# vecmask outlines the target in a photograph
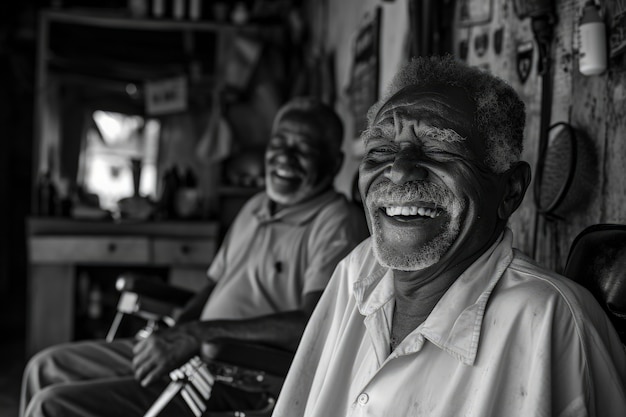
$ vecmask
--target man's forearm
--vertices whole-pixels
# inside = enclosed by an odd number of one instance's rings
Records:
[[[257,318],[242,320],[217,320],[202,322],[196,321],[183,324],[185,332],[193,336],[199,343],[215,341],[221,339],[234,339],[246,342],[257,343],[280,348],[291,351],[295,351],[302,335],[308,319],[308,314],[299,310],[263,316]]]

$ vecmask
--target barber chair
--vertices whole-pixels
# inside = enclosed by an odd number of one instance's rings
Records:
[[[120,294],[116,310],[116,314],[106,336],[108,342],[112,341],[116,336],[124,316],[132,316],[144,320],[146,324],[140,331],[140,336],[145,335],[161,326],[169,327],[175,324],[174,317],[178,309],[182,308],[194,295],[192,291],[166,284],[153,277],[129,273],[125,273],[118,278],[115,285],[116,289]]]
[[[564,271],[564,275],[587,288],[595,297],[606,312],[617,331],[622,342],[626,347],[626,225],[610,224],[597,224],[586,228],[576,237],[572,243]]]
[[[180,395],[196,417],[270,417],[274,406],[292,360],[294,353],[271,347],[232,340],[222,340],[203,345],[201,354],[170,373],[171,382],[143,417],[157,417],[159,413],[176,395]],[[116,314],[107,336],[107,341],[113,341],[124,316],[128,315],[141,318],[147,323],[138,333],[136,337],[146,337],[155,330],[164,326],[173,326],[175,322],[176,310],[181,308],[194,296],[193,292],[166,284],[148,277],[124,273],[116,282],[116,288],[120,293]],[[206,411],[205,405],[210,397],[212,386],[216,381],[241,390],[264,394],[266,402],[260,409],[250,410],[245,409],[220,412]],[[211,350],[211,359],[206,355]],[[216,356],[214,346],[218,346]]]

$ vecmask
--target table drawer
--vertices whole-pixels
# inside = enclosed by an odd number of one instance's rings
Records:
[[[154,261],[156,264],[175,265],[187,265],[208,266],[212,260],[217,248],[217,243],[216,239],[210,238],[189,238],[163,239],[159,238],[154,240]]]
[[[114,264],[146,263],[150,261],[150,246],[147,238],[137,237],[131,237],[81,236],[38,236],[29,238],[29,251],[30,261],[35,263],[54,264],[81,263]]]

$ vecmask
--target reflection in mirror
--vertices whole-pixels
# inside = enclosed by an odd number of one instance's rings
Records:
[[[158,177],[157,162],[159,143],[160,122],[155,119],[147,119],[140,116],[97,110],[92,113],[93,124],[86,130],[80,155],[77,182],[84,192],[97,196],[100,208],[111,211],[115,215],[118,210],[118,202],[123,198],[135,196],[147,197],[153,200],[156,198]]]

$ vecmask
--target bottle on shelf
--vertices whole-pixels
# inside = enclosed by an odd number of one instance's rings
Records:
[[[157,18],[163,18],[165,17],[166,9],[166,0],[152,0],[151,11],[151,13],[152,17]]]
[[[186,2],[186,0],[173,0],[172,11],[172,17],[176,20],[181,20],[185,18]]]
[[[579,62],[579,71],[584,75],[597,75],[603,73],[607,67],[607,52],[606,31],[604,22],[599,12],[599,7],[595,4],[593,0],[588,0],[584,6],[582,15],[579,24],[580,47]]]
[[[38,194],[37,198],[38,206],[36,211],[39,216],[54,216],[57,205],[58,193],[51,177],[50,172],[44,172],[40,177],[38,183]]]
[[[189,0],[189,5],[188,16],[190,20],[195,21],[200,20],[200,19],[202,15],[202,0]]]

